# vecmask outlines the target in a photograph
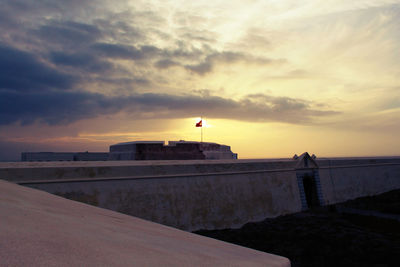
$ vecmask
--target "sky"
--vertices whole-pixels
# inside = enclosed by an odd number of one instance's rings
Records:
[[[306,151],[319,157],[342,156],[387,156],[400,154],[400,1],[382,0],[247,0],[180,1],[161,0],[104,1],[100,0],[0,0],[0,160],[19,160],[21,152],[38,151],[108,151],[109,145],[121,142],[141,140],[177,140],[200,141],[200,129],[194,126],[201,116],[205,123],[203,129],[204,141],[229,145],[240,158],[262,158],[289,157]]]

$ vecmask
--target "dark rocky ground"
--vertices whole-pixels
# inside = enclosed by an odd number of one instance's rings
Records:
[[[195,233],[262,251],[284,256],[290,259],[293,266],[400,266],[400,190],[395,190],[378,196],[361,198],[340,204],[316,208],[308,211],[253,223],[249,223],[238,229],[232,229],[208,231],[199,231]],[[397,218],[392,219],[339,212],[341,207],[363,210],[371,210],[387,214]]]

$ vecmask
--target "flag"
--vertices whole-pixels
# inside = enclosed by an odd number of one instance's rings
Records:
[[[200,120],[197,124],[196,122],[196,127],[202,127],[202,120]]]

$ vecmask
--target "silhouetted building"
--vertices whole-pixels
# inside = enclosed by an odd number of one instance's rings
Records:
[[[104,161],[108,160],[109,153],[105,152],[22,152],[21,155],[21,161]]]
[[[184,141],[169,141],[167,146],[163,141],[139,141],[115,144],[110,146],[109,160],[183,160],[206,159],[237,159],[237,154],[233,153],[232,152],[229,146],[214,143],[202,142]]]
[[[231,151],[230,146],[222,145],[215,143],[204,142],[182,141],[169,141],[167,146],[163,141],[138,141],[115,144],[110,146],[110,153],[104,152],[23,152],[21,155],[21,161],[95,161],[118,160],[184,160],[207,159],[237,159],[237,154]]]

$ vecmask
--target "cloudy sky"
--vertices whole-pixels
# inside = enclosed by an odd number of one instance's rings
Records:
[[[81,0],[0,0],[0,160],[19,159],[21,151],[107,151],[110,144],[136,140],[200,140],[200,129],[193,126],[201,115],[205,119],[204,140],[230,145],[240,158],[287,157],[307,151],[318,156],[345,156],[400,155],[400,0],[250,0],[246,1],[228,0],[199,1],[139,0],[125,1]]]

